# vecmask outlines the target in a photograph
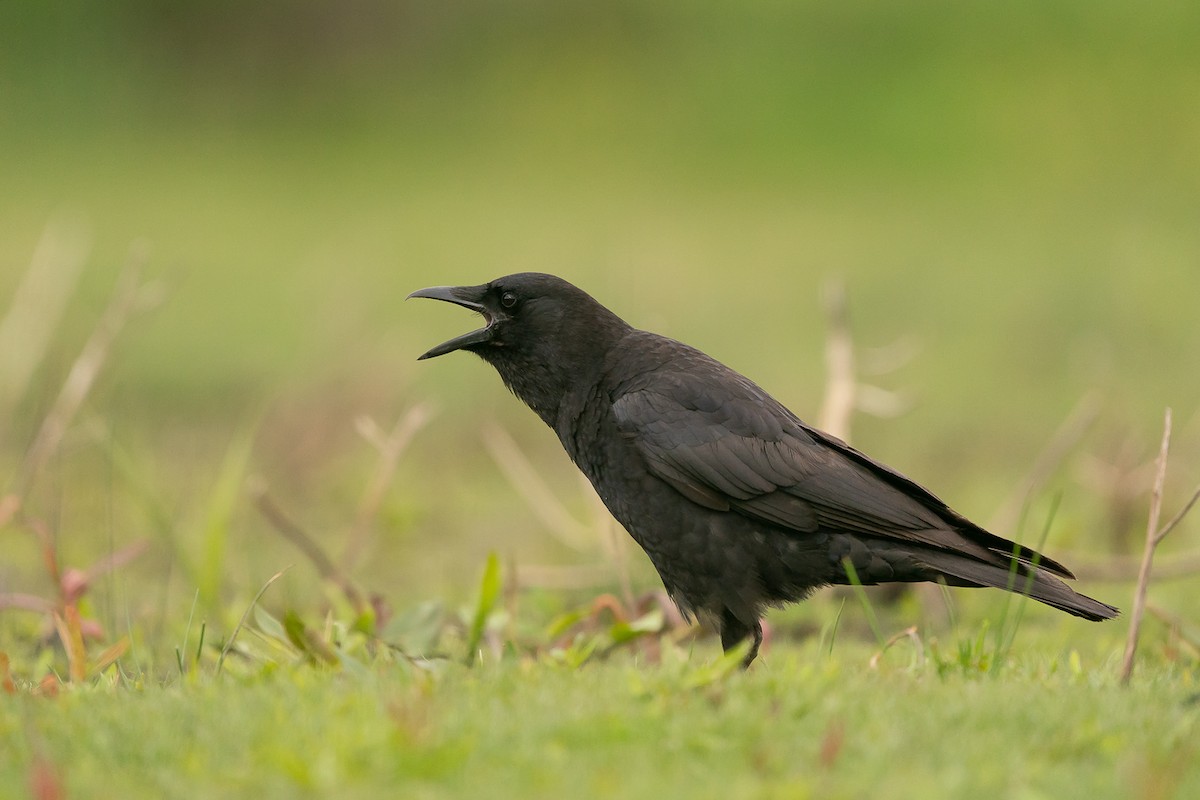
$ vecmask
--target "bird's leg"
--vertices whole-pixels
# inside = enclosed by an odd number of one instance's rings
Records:
[[[763,640],[763,635],[761,621],[756,620],[752,629],[753,641],[752,645],[743,662],[743,669],[748,669],[757,656]]]
[[[752,626],[739,619],[727,610],[722,613],[721,622],[721,639],[723,650],[727,652],[734,647],[748,636],[753,636],[753,642],[742,663],[743,669],[747,669],[755,659],[759,651],[763,638],[762,628],[760,620],[755,620]]]

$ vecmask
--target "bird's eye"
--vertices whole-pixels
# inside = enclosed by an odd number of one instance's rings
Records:
[[[510,291],[503,293],[500,300],[502,307],[510,309],[516,305],[518,299],[516,294]]]

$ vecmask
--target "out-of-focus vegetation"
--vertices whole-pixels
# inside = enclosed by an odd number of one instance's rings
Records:
[[[1020,532],[1029,540],[1055,507],[1047,551],[1099,563],[1137,550],[1163,406],[1176,409],[1165,514],[1178,508],[1200,465],[1200,94],[1200,6],[1187,2],[842,3],[518,2],[181,3],[153,0],[13,2],[0,6],[0,316],[17,303],[29,265],[47,252],[65,289],[25,298],[26,317],[50,332],[26,385],[0,396],[0,489],[15,492],[30,448],[131,259],[162,303],[131,313],[64,437],[0,533],[0,596],[40,597],[78,620],[0,607],[0,646],[23,681],[78,669],[90,680],[116,658],[124,674],[166,680],[216,664],[242,616],[269,578],[290,565],[243,622],[286,659],[326,661],[325,648],[388,618],[397,641],[481,643],[506,624],[524,632],[499,638],[537,651],[588,622],[591,598],[610,590],[626,601],[658,583],[641,556],[612,532],[548,431],[466,355],[416,365],[415,356],[473,322],[448,308],[402,303],[409,290],[437,283],[473,283],[522,269],[556,272],[582,286],[631,322],[691,342],[751,376],[804,417],[814,419],[826,380],[820,288],[833,278],[846,284],[862,369],[880,360],[869,348],[899,342],[916,356],[876,381],[908,400],[901,418],[856,417],[855,444],[927,484],[963,512],[985,522],[1012,497],[1064,419],[1090,394],[1091,424],[1039,481]],[[642,606],[554,656],[571,661],[673,626]],[[826,594],[779,616],[779,644],[828,629],[842,602]],[[1115,650],[1121,624],[1093,628],[1030,609],[1044,643],[1060,636]],[[458,614],[490,552],[499,553],[508,596]],[[1149,656],[1195,666],[1194,638],[1155,622]],[[1174,582],[1151,590],[1170,615],[1196,620],[1195,593]],[[522,497],[504,476],[527,460],[556,502]],[[322,578],[297,541],[322,548],[355,589]],[[1003,600],[958,592],[959,617],[985,619]],[[945,631],[937,596],[900,618]],[[1200,547],[1192,520],[1164,546],[1167,556]],[[1124,607],[1129,584],[1090,582],[1085,590]],[[69,643],[89,631],[82,664]],[[515,592],[515,574],[544,591]]]

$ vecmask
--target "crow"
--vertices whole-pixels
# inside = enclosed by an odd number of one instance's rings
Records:
[[[991,533],[962,516],[918,483],[803,421],[749,379],[687,344],[633,327],[571,283],[546,273],[519,273],[476,286],[440,286],[417,290],[408,297],[444,300],[482,314],[486,326],[432,347],[419,361],[459,350],[472,351],[494,367],[508,388],[554,430],[571,459],[587,477],[611,513],[647,553],[670,595],[687,617],[703,616],[718,628],[725,651],[752,636],[744,667],[754,661],[762,641],[761,618],[765,608],[803,599],[819,586],[932,581],[954,586],[998,588],[1021,593],[1073,615],[1095,621],[1116,617],[1118,609],[1076,592],[1058,578],[1074,578],[1065,566],[1035,551]]]

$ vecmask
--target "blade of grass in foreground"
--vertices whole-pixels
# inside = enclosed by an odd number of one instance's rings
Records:
[[[466,651],[466,659],[469,664],[477,660],[479,646],[482,640],[487,621],[497,604],[501,593],[502,583],[499,559],[494,552],[489,554],[480,584],[479,594],[468,632]]]
[[[273,575],[265,582],[244,612],[221,651],[217,666],[216,674],[220,675],[227,655],[232,648],[238,634],[244,626],[249,615],[270,586],[287,572],[291,568],[291,564]]]
[[[876,615],[868,597],[853,565],[847,557],[842,563],[853,590],[863,606],[868,623],[880,647],[884,648],[886,644]]]
[[[1035,572],[1027,575],[1023,586],[1018,592],[1015,588],[1017,581],[1015,554],[1010,571],[1009,588],[1012,593],[1007,594],[997,629],[997,645],[989,669],[994,674],[1006,659],[1014,642],[1028,603]],[[1039,553],[1044,547],[1061,501],[1063,495],[1059,492],[1053,496],[1046,520],[1035,548],[1035,553]],[[1035,571],[1038,565],[1039,558],[1036,554],[1031,561],[1031,566]],[[1009,611],[1015,601],[1015,606],[1012,623],[1008,624]],[[1014,598],[1013,593],[1020,595]]]
[[[243,498],[243,486],[253,444],[253,426],[247,426],[234,439],[219,470],[216,483],[208,501],[200,536],[202,547],[195,572],[195,580],[202,604],[209,609],[220,609],[219,590],[226,571],[225,554],[232,517]]]

